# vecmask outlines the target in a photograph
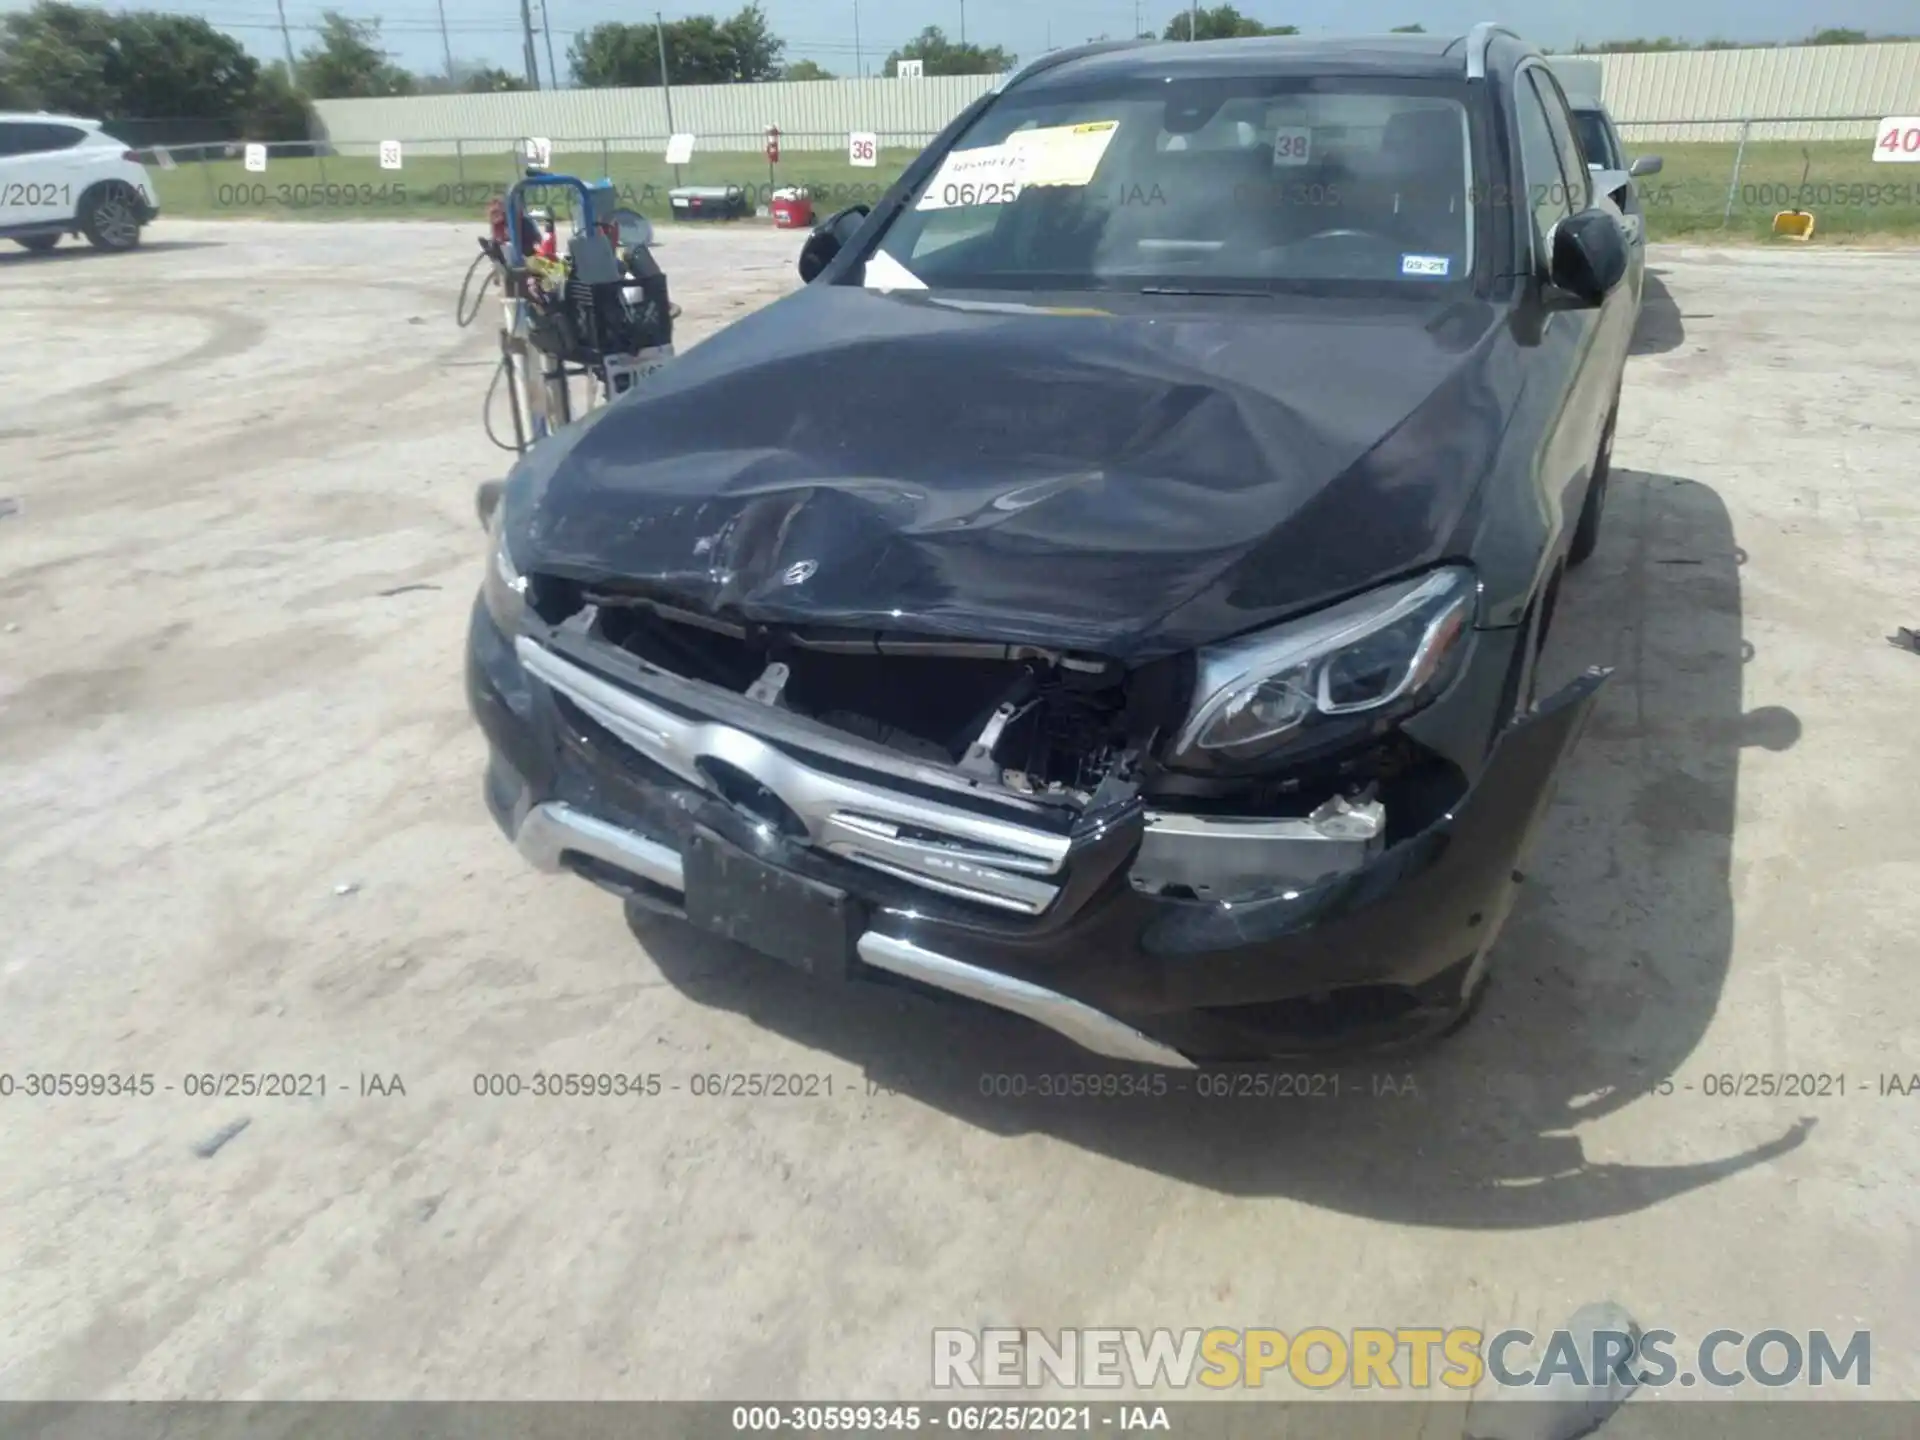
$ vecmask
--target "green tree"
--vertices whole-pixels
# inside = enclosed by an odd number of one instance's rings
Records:
[[[31,9],[0,16],[0,90],[9,106],[103,117],[116,111],[115,95],[108,71],[115,29],[115,17],[102,10],[43,0]]]
[[[787,64],[779,78],[789,81],[808,81],[831,80],[837,78],[833,73],[825,69],[813,60],[804,59]]]
[[[890,78],[896,76],[899,61],[917,59],[923,61],[923,73],[928,76],[998,74],[1011,71],[1017,59],[999,46],[988,47],[951,41],[939,26],[928,26],[919,35],[888,55],[882,74]]]
[[[112,114],[128,118],[238,118],[244,113],[255,92],[262,67],[239,43],[200,18],[153,12],[130,12],[113,17],[113,37],[105,69],[113,93]]]
[[[1868,43],[1869,37],[1866,32],[1854,29],[1834,28],[1826,28],[1820,30],[1808,38],[1804,43],[1808,45],[1818,46]]]
[[[1423,25],[1417,23],[1413,24],[1393,27],[1390,33],[1422,34],[1426,33]]]
[[[655,26],[604,21],[575,36],[567,59],[576,85],[597,88],[658,85],[660,78]]]
[[[1263,36],[1279,36],[1299,34],[1296,26],[1267,26],[1251,17],[1243,16],[1232,4],[1222,4],[1211,8],[1202,8],[1177,15],[1168,22],[1161,38],[1167,40],[1207,40]]]
[[[780,73],[784,42],[774,35],[759,4],[749,4],[726,21],[705,14],[665,23],[664,35],[669,81],[674,84],[746,83],[775,79]],[[660,31],[655,25],[603,22],[575,37],[568,54],[575,82],[584,87],[651,86],[660,84]]]
[[[285,64],[277,62],[262,68],[242,113],[240,131],[248,140],[266,142],[307,140],[311,134],[311,110],[307,98],[289,78]]]
[[[377,19],[357,20],[330,9],[322,12],[319,37],[298,58],[298,80],[301,88],[314,98],[366,98],[411,94],[415,88],[414,76],[393,62],[380,43],[380,23]]]
[[[1690,48],[1686,41],[1663,36],[1656,39],[1635,38],[1626,40],[1608,41],[1576,47],[1577,51],[1583,53],[1660,53],[1683,50]]]

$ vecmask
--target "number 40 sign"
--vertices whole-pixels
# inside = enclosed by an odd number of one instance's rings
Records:
[[[1920,116],[1884,118],[1877,127],[1873,153],[1875,162],[1920,162]]]

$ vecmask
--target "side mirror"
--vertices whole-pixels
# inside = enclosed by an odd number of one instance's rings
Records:
[[[1628,172],[1630,176],[1639,177],[1660,173],[1663,167],[1662,157],[1655,155],[1643,155],[1632,161]]]
[[[803,246],[798,265],[802,283],[811,283],[836,257],[865,221],[871,209],[866,204],[846,208],[828,217],[815,227]]]
[[[1548,278],[1555,287],[1585,306],[1599,306],[1624,277],[1629,266],[1628,244],[1617,217],[1607,210],[1595,207],[1562,219],[1554,228],[1549,241],[1551,253]]]

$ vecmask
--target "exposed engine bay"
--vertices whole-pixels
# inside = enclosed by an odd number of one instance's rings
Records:
[[[1159,742],[1177,727],[1189,703],[1192,672],[1176,659],[1132,668],[1102,657],[1025,646],[757,626],[704,614],[634,593],[547,584],[544,592],[571,591],[561,609],[593,606],[595,631],[605,641],[672,675],[711,684],[906,757],[956,768],[989,787],[1084,814],[1132,801],[1188,817],[1215,836],[1220,823],[1306,825],[1316,837],[1366,839],[1369,852],[1395,833],[1409,833],[1442,812],[1463,788],[1460,773],[1395,730],[1366,745],[1253,776],[1214,779],[1168,769],[1156,759]],[[1165,814],[1155,817],[1166,844]]]
[[[598,607],[601,634],[630,653],[676,675],[720,686],[906,756],[957,767],[1016,793],[1086,804],[1110,775],[1150,740],[1156,721],[1128,708],[1137,688],[1124,668],[1114,662],[1027,647],[814,633],[742,625],[627,597],[589,592],[583,597]]]

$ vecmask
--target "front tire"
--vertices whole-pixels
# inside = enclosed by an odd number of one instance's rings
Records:
[[[62,237],[59,232],[48,234],[42,234],[16,238],[16,243],[31,253],[47,253],[58,245]]]
[[[1570,568],[1584,563],[1597,548],[1600,524],[1610,476],[1611,454],[1620,401],[1616,398],[1607,418],[1593,464],[1589,488],[1568,554],[1567,564]]]
[[[92,246],[103,251],[114,253],[132,250],[140,244],[142,223],[140,198],[133,188],[123,182],[114,181],[100,185],[83,197],[79,215],[81,229]]]

